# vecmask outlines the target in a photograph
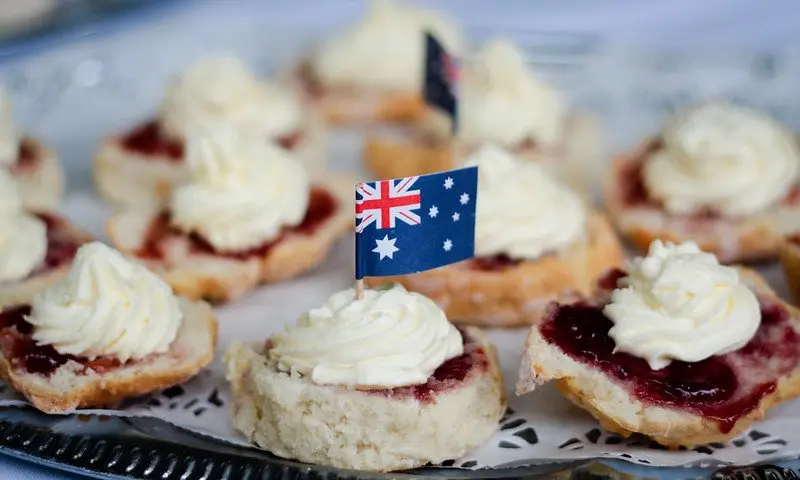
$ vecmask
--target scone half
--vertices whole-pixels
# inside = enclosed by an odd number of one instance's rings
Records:
[[[658,205],[648,200],[641,178],[641,164],[661,147],[661,140],[652,138],[643,142],[635,148],[614,158],[610,167],[605,187],[606,206],[614,223],[624,236],[641,252],[645,252],[654,239],[679,243],[690,240],[698,244],[702,250],[715,254],[722,263],[763,261],[777,259],[780,240],[786,232],[800,229],[800,198],[796,187],[781,204],[762,214],[738,218],[697,215],[671,215]]]
[[[52,348],[35,346],[29,332],[20,332],[20,325],[30,325],[10,317],[10,308],[0,314],[0,377],[8,382],[38,409],[46,413],[67,413],[80,408],[97,408],[111,406],[122,400],[156,391],[184,382],[196,374],[212,361],[217,341],[217,323],[213,311],[207,304],[180,299],[180,307],[184,315],[183,322],[167,353],[153,355],[120,365],[102,357],[94,361],[58,356]]]
[[[214,302],[230,301],[260,284],[278,282],[298,276],[320,264],[338,239],[353,226],[353,184],[349,177],[329,175],[326,186],[316,187],[331,201],[329,213],[307,229],[301,223],[300,228],[289,230],[276,241],[242,255],[222,255],[199,246],[190,236],[170,231],[158,210],[144,211],[132,208],[109,218],[106,228],[114,246],[127,255],[137,258],[167,281],[177,294],[193,299],[204,299]],[[164,237],[158,239],[158,255],[152,255],[154,232],[163,231]]]
[[[587,219],[587,239],[561,252],[546,255],[539,259],[508,263],[502,262],[496,263],[489,259],[474,259],[411,275],[365,279],[365,284],[373,286],[389,282],[400,283],[409,290],[419,292],[435,301],[445,312],[448,318],[454,323],[493,327],[515,327],[532,324],[539,319],[549,303],[565,293],[576,291],[586,294],[591,292],[596,277],[606,270],[621,265],[624,257],[621,247],[607,219],[599,212],[592,212]]]
[[[25,207],[32,210],[56,210],[64,194],[65,184],[64,173],[57,154],[43,143],[35,138],[31,137],[24,137],[20,149],[20,155],[16,164],[9,168],[18,185]]]
[[[635,433],[642,434],[667,447],[689,446],[730,440],[764,417],[769,407],[800,395],[800,357],[797,352],[800,341],[800,311],[780,300],[758,274],[750,270],[740,269],[741,279],[757,294],[762,311],[762,325],[750,343],[735,352],[715,358],[712,371],[684,372],[677,384],[655,377],[659,381],[654,392],[661,399],[656,401],[635,392],[631,383],[621,380],[592,363],[566,352],[558,344],[548,340],[554,320],[564,305],[579,308],[602,309],[622,272],[612,272],[598,282],[599,290],[590,298],[577,296],[550,307],[541,322],[530,330],[521,363],[516,394],[531,393],[540,384],[553,381],[563,395],[596,418],[602,427],[625,437]],[[678,405],[665,400],[670,392],[676,393],[683,389],[694,389],[695,382],[707,392],[718,392],[725,388],[734,388],[728,397],[716,403],[712,401]],[[732,374],[737,384],[714,384],[718,378],[730,380]],[[570,334],[573,341],[585,332],[572,330]],[[598,342],[611,341],[605,333]],[[626,372],[636,372],[618,364]]]
[[[780,245],[779,255],[782,268],[792,298],[796,305],[800,300],[800,235],[796,234],[784,237]]]
[[[319,385],[299,376],[279,371],[277,363],[269,358],[267,344],[232,344],[226,353],[227,377],[233,392],[233,426],[252,442],[278,456],[322,465],[370,471],[388,471],[408,469],[459,457],[485,441],[494,433],[505,410],[505,394],[495,349],[479,329],[468,328],[461,331],[465,341],[465,354],[447,362],[423,385],[386,390],[354,390],[337,386]]]

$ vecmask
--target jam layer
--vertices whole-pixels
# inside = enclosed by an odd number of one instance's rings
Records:
[[[775,390],[777,379],[798,367],[800,363],[800,335],[791,327],[788,311],[781,306],[762,303],[761,308],[762,321],[758,331],[749,343],[735,352],[692,363],[677,361],[660,370],[652,370],[645,360],[625,353],[614,351],[615,343],[608,333],[613,324],[603,313],[601,306],[584,303],[561,305],[539,326],[543,338],[549,343],[557,346],[570,357],[612,377],[634,397],[645,403],[685,410],[718,422],[720,431],[727,434],[738,420],[757,408],[760,401]],[[621,276],[617,275],[603,279],[607,287]]]
[[[38,154],[38,150],[34,142],[29,139],[23,138],[19,146],[18,154],[16,163],[11,166],[12,173],[18,173],[35,168],[35,166],[39,163],[40,157]]]
[[[5,356],[14,367],[28,373],[49,376],[69,361],[73,361],[82,365],[85,373],[90,369],[97,373],[101,373],[121,366],[122,364],[119,360],[112,358],[99,358],[92,360],[86,358],[61,354],[49,345],[37,345],[31,337],[33,326],[25,320],[31,311],[30,306],[25,305],[3,310],[0,314],[0,348]]]
[[[276,239],[254,248],[239,252],[219,252],[206,240],[198,234],[194,233],[188,235],[171,226],[169,211],[165,210],[152,221],[141,247],[137,253],[138,257],[156,260],[163,259],[165,254],[165,247],[167,243],[176,239],[183,239],[189,243],[191,253],[211,255],[240,260],[246,260],[253,257],[263,257],[288,234],[312,235],[316,229],[333,215],[338,207],[338,202],[328,190],[321,188],[315,187],[311,189],[307,212],[302,222],[297,226],[285,229],[280,236]]]
[[[48,271],[53,270],[70,263],[74,257],[82,242],[76,239],[62,219],[48,214],[40,213],[36,216],[46,223],[47,231],[47,239],[48,243],[46,256],[42,264],[34,270],[33,275],[44,273]]]
[[[498,255],[479,257],[474,258],[470,265],[474,270],[489,271],[502,271],[516,266],[522,263],[522,260],[512,258],[505,254],[498,254]]]
[[[161,130],[156,121],[150,121],[135,128],[122,138],[121,142],[124,148],[141,156],[159,160],[165,160],[173,162],[183,162],[184,148],[183,143],[168,138]],[[301,139],[301,133],[297,131],[277,138],[276,142],[284,148],[290,150],[296,148]]]

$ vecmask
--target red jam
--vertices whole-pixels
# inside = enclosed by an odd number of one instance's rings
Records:
[[[36,144],[32,140],[23,138],[19,146],[18,155],[16,163],[11,168],[11,170],[14,174],[20,172],[34,168],[38,162],[40,158]]]
[[[46,223],[47,231],[47,237],[48,243],[46,256],[42,264],[34,271],[34,275],[55,269],[71,262],[81,244],[71,233],[66,227],[63,221],[59,218],[48,214],[40,213],[35,215]]]
[[[626,353],[614,352],[615,343],[608,333],[613,324],[603,313],[602,307],[585,303],[558,305],[539,327],[542,335],[548,343],[556,345],[569,356],[609,375],[627,387],[630,393],[642,402],[687,410],[718,422],[720,431],[727,434],[738,420],[753,411],[764,397],[775,390],[777,379],[795,369],[800,363],[800,336],[791,326],[788,312],[782,306],[761,304],[762,321],[758,331],[749,343],[737,351],[692,363],[677,361],[660,370],[651,370],[646,361]],[[618,273],[604,280],[608,284],[621,278]]]
[[[137,127],[126,135],[122,140],[122,144],[126,149],[146,157],[151,157],[155,159],[166,159],[172,162],[183,162],[184,147],[182,142],[173,140],[164,135],[156,121],[151,121]],[[297,131],[274,139],[284,149],[291,150],[297,147],[302,137],[301,132]]]
[[[217,252],[212,245],[199,234],[194,233],[187,235],[170,225],[170,211],[164,211],[154,219],[143,242],[142,246],[137,253],[139,257],[151,259],[161,259],[164,255],[164,245],[171,238],[180,237],[189,240],[191,252],[241,260],[246,260],[252,257],[263,257],[288,234],[311,235],[321,225],[333,215],[338,207],[337,201],[329,191],[318,187],[312,187],[306,215],[299,225],[287,229],[276,239],[254,248],[239,252]]]
[[[11,360],[12,365],[29,373],[49,376],[60,367],[71,360],[83,365],[85,370],[91,369],[98,374],[118,367],[123,364],[119,360],[112,358],[99,358],[92,360],[86,358],[61,354],[49,345],[37,345],[31,337],[33,326],[25,320],[31,312],[31,307],[26,305],[12,308],[0,312],[0,346],[5,356]]]
[[[434,400],[436,395],[460,386],[472,371],[484,371],[490,366],[485,350],[462,330],[461,331],[464,343],[464,353],[443,363],[424,384],[390,389],[382,389],[362,390],[367,393],[395,398],[413,397],[422,403],[429,403]]]
[[[517,266],[523,261],[521,260],[512,258],[505,254],[499,254],[497,255],[482,257],[477,257],[471,261],[471,266],[473,269],[485,271],[500,271]]]
[[[325,93],[325,89],[320,80],[319,80],[312,67],[309,63],[305,63],[300,65],[297,71],[297,79],[303,87],[303,91],[311,98],[319,98]]]

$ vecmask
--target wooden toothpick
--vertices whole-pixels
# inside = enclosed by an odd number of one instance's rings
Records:
[[[358,279],[360,280],[356,280],[355,291],[356,289],[356,299],[359,300],[363,299],[364,293],[364,283],[362,279]]]

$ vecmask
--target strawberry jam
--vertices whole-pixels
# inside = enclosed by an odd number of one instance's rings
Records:
[[[800,336],[792,327],[788,311],[779,305],[771,305],[761,302],[761,324],[756,334],[747,345],[734,352],[693,363],[674,361],[661,370],[651,370],[646,360],[621,352],[614,352],[615,343],[608,333],[613,324],[604,314],[601,306],[582,303],[554,306],[539,328],[544,339],[559,348],[570,357],[610,376],[627,389],[630,394],[645,403],[686,410],[717,422],[722,433],[729,432],[738,420],[756,409],[763,398],[775,391],[778,378],[796,369],[800,361]],[[612,276],[604,280],[608,286]]]
[[[161,131],[157,121],[150,121],[135,128],[122,138],[122,144],[126,149],[145,157],[150,157],[154,159],[164,159],[173,162],[183,162],[184,146],[182,142],[170,139]],[[279,137],[274,140],[283,148],[289,150],[296,148],[302,139],[301,131],[296,131]]]
[[[50,345],[37,345],[31,337],[33,326],[25,320],[31,312],[31,307],[26,305],[7,309],[0,312],[0,347],[5,357],[9,359],[14,367],[29,373],[49,376],[68,361],[73,361],[83,365],[85,370],[92,369],[96,374],[121,366],[121,362],[112,358],[100,358],[92,360],[71,355],[65,355],[58,352]]]
[[[472,260],[471,265],[473,269],[485,271],[500,271],[517,266],[523,261],[521,260],[512,258],[505,254],[498,254],[498,255],[478,257]]]
[[[23,138],[19,146],[17,161],[11,168],[12,172],[17,173],[35,168],[40,159],[39,151],[34,141],[29,139]]]
[[[48,243],[46,256],[43,263],[34,272],[34,274],[42,273],[62,266],[71,262],[81,244],[79,240],[74,237],[60,218],[47,214],[40,213],[36,216],[46,223],[47,231],[47,237]]]
[[[313,187],[310,192],[310,196],[306,214],[302,222],[297,226],[285,229],[279,237],[264,244],[244,251],[234,252],[219,252],[205,239],[197,233],[186,234],[171,225],[169,211],[164,211],[154,219],[137,254],[140,258],[161,259],[164,255],[164,246],[170,239],[183,238],[189,242],[190,250],[194,253],[211,255],[233,259],[244,260],[254,257],[263,257],[288,234],[310,235],[336,212],[339,204],[330,192],[323,188]]]

